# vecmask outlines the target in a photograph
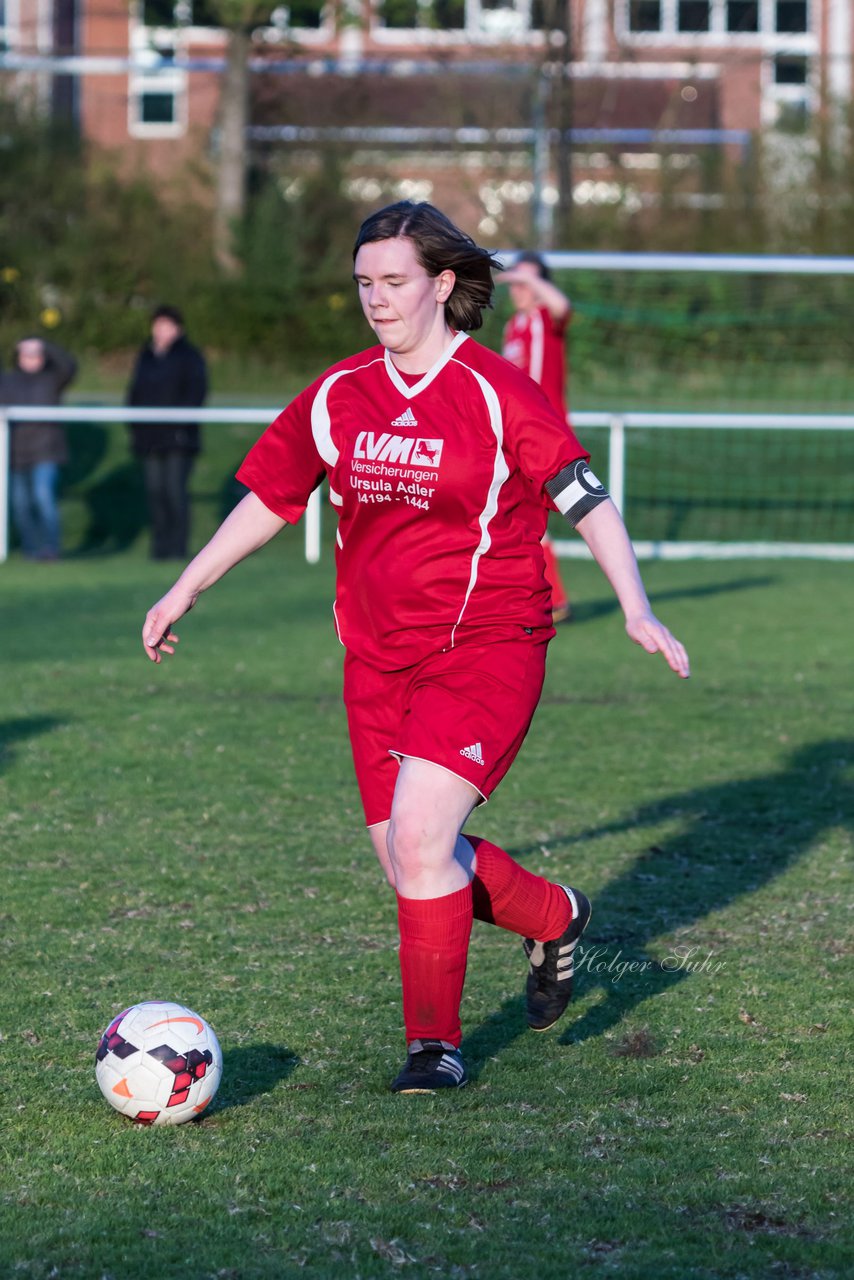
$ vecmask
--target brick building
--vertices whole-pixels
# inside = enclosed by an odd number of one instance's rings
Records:
[[[824,112],[831,121],[842,118],[851,103],[854,54],[853,0],[328,0],[297,0],[275,11],[273,25],[256,33],[253,48],[251,136],[260,155],[276,148],[315,146],[346,123],[360,146],[451,148],[457,156],[517,147],[529,166],[534,131],[572,132],[573,145],[586,148],[574,174],[580,183],[596,181],[597,139],[625,144],[625,164],[642,168],[644,148],[665,136],[691,145],[742,138],[760,129],[799,125]],[[208,154],[215,128],[226,36],[214,26],[204,0],[142,0],[128,9],[127,0],[0,0],[0,32],[7,85],[13,76],[55,112],[75,120],[84,138],[164,175],[177,173]]]

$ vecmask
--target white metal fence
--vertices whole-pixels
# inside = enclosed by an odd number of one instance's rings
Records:
[[[173,422],[268,425],[280,413],[280,408],[133,408],[125,406],[0,406],[0,563],[8,559],[9,501],[9,427],[12,422],[49,421],[60,423],[123,423],[168,421]],[[311,497],[305,523],[305,556],[310,563],[316,563],[320,557],[320,495],[317,491]]]
[[[693,429],[854,432],[854,415],[822,414],[730,414],[579,411],[570,416],[582,435],[585,428],[607,428],[609,433],[608,464],[608,488],[618,508],[623,509],[626,489],[627,439],[633,430]],[[257,424],[265,427],[280,412],[278,408],[231,408],[147,409],[118,406],[57,406],[0,407],[0,562],[8,556],[8,443],[10,422],[42,421],[98,423],[175,421],[228,424]],[[636,541],[635,548],[639,558],[681,559],[700,558],[769,558],[802,557],[817,559],[854,560],[854,529],[850,541],[841,542]],[[321,535],[321,507],[319,490],[312,495],[305,519],[305,558],[312,564],[320,559]],[[589,553],[579,538],[555,541],[555,549],[560,556],[582,558]]]

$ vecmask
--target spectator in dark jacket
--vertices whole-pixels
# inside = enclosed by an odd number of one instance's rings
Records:
[[[151,553],[153,559],[186,558],[189,532],[189,503],[188,484],[194,460],[200,448],[200,427],[196,424],[164,421],[131,425],[132,449],[142,461],[152,534]],[[151,337],[139,353],[128,391],[128,405],[144,407],[194,407],[203,405],[207,392],[207,372],[203,354],[185,337],[182,314],[176,307],[161,306],[154,311],[151,321]]]
[[[57,495],[60,468],[68,459],[66,435],[62,426],[49,420],[12,423],[10,437],[10,495],[12,515],[25,555],[33,559],[56,560],[60,550],[60,522]],[[77,372],[77,361],[61,347],[36,336],[23,338],[16,344],[13,368],[0,375],[0,402],[7,405],[54,406],[60,403],[62,393]]]

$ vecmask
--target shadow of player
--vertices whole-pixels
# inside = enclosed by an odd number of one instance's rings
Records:
[[[854,739],[821,741],[798,750],[780,772],[697,788],[663,798],[616,823],[589,829],[571,838],[548,840],[550,849],[584,844],[606,835],[635,832],[642,827],[677,821],[679,832],[647,848],[634,863],[593,898],[593,919],[576,954],[576,989],[583,992],[598,984],[606,996],[574,1022],[570,1009],[559,1042],[576,1044],[613,1028],[639,1003],[672,988],[696,971],[709,952],[708,942],[694,953],[689,939],[679,938],[660,963],[645,950],[654,939],[687,929],[759,888],[787,870],[830,828],[854,826],[854,786],[844,773],[854,762]],[[465,1039],[463,1049],[473,1069],[526,1031],[521,1001],[515,997]],[[727,959],[723,948],[706,964],[706,972]],[[521,859],[537,847],[510,850]],[[618,965],[625,963],[637,966],[620,974]]]
[[[10,719],[0,722],[0,772],[11,763],[15,746],[39,734],[48,733],[64,722],[49,716],[31,716]]]
[[[650,601],[655,607],[674,600],[701,599],[744,590],[750,590],[774,585],[775,579],[769,575],[755,576],[731,579],[717,583],[699,584],[649,592]],[[620,611],[619,603],[613,593],[598,599],[573,601],[572,623],[587,623],[610,615]]]

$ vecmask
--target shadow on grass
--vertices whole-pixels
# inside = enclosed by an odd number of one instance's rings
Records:
[[[119,464],[86,488],[81,497],[86,509],[86,525],[77,547],[69,553],[69,558],[121,553],[128,550],[148,523],[146,500],[139,464],[131,460]]]
[[[299,1057],[285,1046],[265,1043],[226,1050],[223,1055],[222,1083],[215,1101],[215,1108],[217,1112],[246,1105],[258,1096],[272,1092],[278,1083],[288,1077],[299,1064]]]
[[[727,955],[727,926],[703,925],[701,942],[693,944],[685,931],[758,889],[788,869],[832,827],[854,827],[854,787],[844,772],[854,764],[854,740],[840,739],[816,743],[797,751],[780,772],[699,788],[663,798],[620,821],[548,841],[549,849],[587,844],[604,835],[635,833],[644,827],[677,820],[680,831],[659,844],[649,845],[632,865],[594,897],[592,921],[576,953],[576,988],[581,994],[598,985],[605,997],[573,1022],[571,1010],[559,1038],[562,1044],[578,1043],[614,1028],[636,1005],[666,991],[696,972],[711,976],[734,963]],[[475,1076],[481,1063],[526,1032],[522,1001],[514,998],[466,1038],[463,1047]],[[665,956],[654,960],[645,949],[653,940],[678,931],[683,934]],[[541,848],[536,845],[509,851],[519,860]]]
[[[47,733],[58,727],[63,722],[53,717],[45,716],[15,718],[0,722],[0,773],[11,762],[14,746],[40,734]]]
[[[689,586],[648,593],[650,601],[654,606],[676,600],[702,598],[735,592],[772,586],[776,581],[772,576],[743,577],[712,584]],[[619,611],[620,607],[616,597],[610,595],[599,600],[573,602],[572,625],[593,621],[601,617],[605,617]]]

